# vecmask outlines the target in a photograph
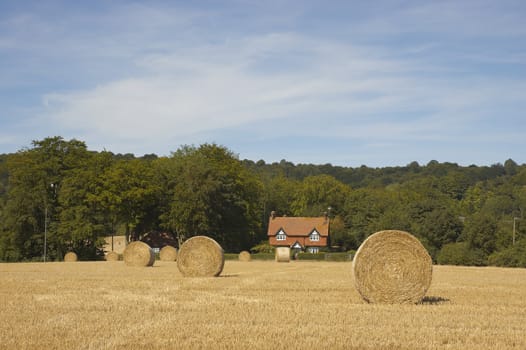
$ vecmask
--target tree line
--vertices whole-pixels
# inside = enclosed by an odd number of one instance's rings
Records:
[[[153,154],[136,157],[132,154],[117,154],[107,151],[97,152],[88,150],[84,142],[57,136],[35,141],[29,147],[12,154],[0,154],[0,261],[29,261],[42,259],[45,243],[48,260],[60,259],[67,250],[74,250],[83,260],[100,258],[103,237],[112,234],[125,234],[129,240],[138,239],[148,232],[158,230],[169,231],[181,242],[194,235],[204,234],[213,237],[230,253],[263,246],[270,211],[289,216],[318,216],[328,211],[331,218],[331,250],[354,251],[372,233],[385,229],[406,230],[419,238],[438,264],[526,266],[526,242],[522,211],[526,206],[526,165],[519,165],[510,159],[490,166],[462,165],[432,161],[425,165],[413,162],[405,166],[379,168],[305,164],[243,160],[226,147],[214,144],[181,147],[166,158]]]

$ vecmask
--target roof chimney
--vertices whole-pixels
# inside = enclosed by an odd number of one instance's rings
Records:
[[[276,215],[276,212],[275,211],[271,211],[271,219],[275,219]]]
[[[327,222],[329,220],[332,208],[330,205],[327,209],[328,210],[324,212],[325,220]]]

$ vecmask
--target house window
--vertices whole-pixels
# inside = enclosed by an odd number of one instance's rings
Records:
[[[312,241],[318,241],[320,240],[320,236],[318,232],[315,230],[310,234],[309,239]]]
[[[281,241],[282,241],[286,240],[286,236],[285,232],[281,229],[280,230],[276,235],[276,240]]]
[[[317,253],[319,252],[319,248],[317,247],[309,247],[309,252],[312,253]]]

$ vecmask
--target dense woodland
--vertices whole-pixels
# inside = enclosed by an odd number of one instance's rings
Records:
[[[355,168],[330,165],[294,164],[285,160],[270,164],[263,161],[241,160],[230,149],[214,144],[181,147],[168,157],[159,157],[153,154],[137,157],[133,155],[90,151],[82,141],[52,137],[33,142],[30,147],[13,154],[0,154],[0,261],[38,261],[43,259],[44,236],[49,260],[60,260],[67,250],[73,250],[83,259],[98,259],[101,255],[102,237],[112,234],[125,234],[130,239],[138,239],[147,232],[158,230],[171,232],[181,242],[190,236],[204,234],[215,238],[228,253],[249,249],[265,249],[266,227],[271,210],[288,216],[318,216],[329,210],[331,221],[331,250],[354,251],[368,235],[383,229],[398,229],[410,232],[420,239],[436,262],[442,264],[526,266],[526,223],[521,222],[526,204],[526,164],[518,165],[511,159],[489,166],[462,166],[434,161],[422,166],[416,162],[400,167],[371,168],[366,166]]]

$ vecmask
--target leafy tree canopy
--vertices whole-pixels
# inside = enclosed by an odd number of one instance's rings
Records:
[[[124,233],[129,240],[138,239],[151,230],[165,230],[174,234],[181,243],[189,237],[202,234],[212,236],[228,251],[237,252],[250,249],[266,239],[266,227],[271,210],[281,215],[317,216],[327,212],[331,219],[331,249],[354,250],[372,233],[386,229],[399,229],[411,232],[422,241],[437,263],[486,264],[522,266],[526,234],[524,216],[526,205],[526,167],[511,160],[489,166],[466,166],[433,160],[424,165],[412,162],[405,166],[379,168],[334,166],[330,164],[295,164],[284,159],[278,162],[242,160],[226,147],[214,144],[181,147],[169,157],[158,157],[154,154],[141,156],[89,151],[84,142],[55,136],[32,142],[31,146],[13,154],[0,154],[0,261],[42,260],[45,240],[48,259],[61,259],[66,250],[74,249],[82,260],[100,258],[102,237],[114,233]]]

